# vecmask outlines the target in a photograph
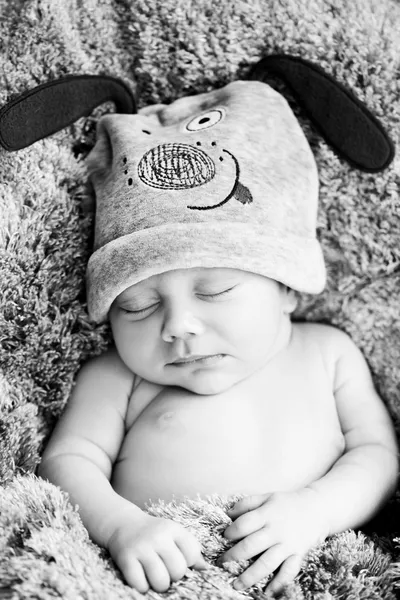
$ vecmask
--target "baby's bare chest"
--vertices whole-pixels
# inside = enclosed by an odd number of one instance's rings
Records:
[[[323,373],[313,373],[313,381],[309,381],[310,374],[299,370],[288,375],[270,376],[267,381],[254,378],[248,386],[246,382],[215,396],[199,396],[178,388],[163,389],[151,400],[128,428],[114,473],[114,481],[120,492],[140,504],[147,497],[163,497],[168,500],[172,495],[219,492],[223,494],[244,493],[262,493],[276,489],[292,489],[320,476],[328,469],[341,452],[342,437],[330,385]]]

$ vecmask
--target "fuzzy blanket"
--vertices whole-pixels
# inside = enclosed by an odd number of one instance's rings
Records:
[[[34,475],[44,445],[69,396],[77,370],[88,357],[103,351],[110,341],[107,326],[92,327],[85,312],[84,271],[90,250],[93,215],[91,192],[86,183],[84,159],[93,144],[95,122],[107,105],[61,132],[20,152],[0,154],[0,597],[15,599],[115,599],[143,597],[126,586],[106,551],[92,543],[75,509],[59,489]],[[34,85],[68,74],[114,74],[136,89],[140,107],[154,102],[169,102],[182,95],[211,90],[246,75],[248,68],[264,55],[274,52],[288,52],[316,62],[356,93],[381,120],[399,147],[400,137],[400,3],[396,0],[89,0],[0,0],[0,106]],[[293,103],[315,154],[321,181],[319,230],[328,268],[328,285],[322,296],[302,298],[296,317],[334,324],[349,333],[367,357],[377,387],[400,431],[400,151],[389,169],[376,175],[357,172],[338,159]],[[285,592],[285,599],[394,599],[400,579],[400,494],[362,531],[337,534],[310,553],[298,578]],[[233,564],[231,573],[215,566],[215,560],[226,546],[221,534],[229,520],[225,511],[230,499],[214,497],[149,507],[151,513],[172,518],[191,528],[202,542],[209,568],[202,572],[191,571],[165,594],[147,593],[148,598],[221,600],[270,597],[258,586],[240,594],[230,584],[243,565]],[[285,93],[278,81],[273,84]]]

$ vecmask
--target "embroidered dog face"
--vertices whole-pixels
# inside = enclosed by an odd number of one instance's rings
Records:
[[[191,190],[196,187],[204,185],[220,175],[222,169],[232,169],[221,164],[228,159],[233,161],[235,169],[231,190],[224,199],[216,198],[215,203],[207,205],[187,205],[190,210],[208,210],[218,208],[233,198],[244,204],[252,202],[252,196],[248,189],[239,182],[240,168],[237,158],[228,149],[219,147],[218,141],[220,130],[217,126],[226,116],[226,110],[220,106],[209,110],[191,119],[185,126],[186,131],[193,135],[188,136],[189,143],[179,142],[162,144],[151,149],[141,158],[138,167],[138,176],[141,181],[146,184],[162,190]],[[133,185],[133,177],[128,177],[128,185]],[[212,128],[210,135],[204,135],[205,131]],[[128,159],[124,157],[122,162],[127,163]],[[125,169],[125,174],[129,175],[129,170]]]
[[[158,105],[144,109],[137,115],[108,115],[99,122],[97,143],[89,158],[89,166],[95,186],[97,202],[96,218],[97,248],[111,240],[144,228],[159,226],[164,223],[215,220],[268,222],[279,229],[284,219],[290,229],[299,227],[297,212],[304,230],[304,215],[313,204],[310,226],[315,216],[318,185],[315,162],[302,130],[283,97],[268,86],[259,82],[245,82],[237,81],[213,92],[182,98],[168,106]],[[290,219],[285,218],[289,203],[292,208]]]

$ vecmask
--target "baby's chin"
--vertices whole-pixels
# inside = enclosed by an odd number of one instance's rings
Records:
[[[222,376],[218,376],[214,374],[204,373],[199,376],[195,376],[183,382],[176,382],[175,386],[181,387],[193,393],[200,395],[215,395],[220,394],[228,390],[235,385],[238,381],[232,377]]]
[[[210,367],[187,365],[177,367],[170,365],[163,365],[160,370],[147,369],[139,370],[131,369],[144,379],[155,384],[163,386],[181,388],[198,395],[214,395],[224,393],[248,375],[235,368],[230,364],[226,365],[221,362]]]

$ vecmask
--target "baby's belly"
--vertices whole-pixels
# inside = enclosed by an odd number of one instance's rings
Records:
[[[114,469],[112,483],[116,491],[140,507],[151,501],[217,493],[222,495],[267,493],[272,491],[297,489],[324,475],[341,454],[344,446],[337,417],[327,409],[316,411],[314,403],[301,403],[289,398],[282,402],[250,401],[233,394],[221,394],[217,396],[198,396],[177,387],[161,392],[146,408],[133,424],[127,433]]]

